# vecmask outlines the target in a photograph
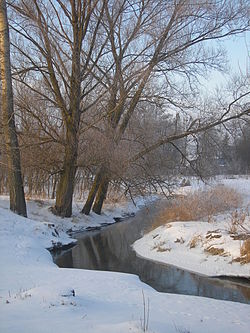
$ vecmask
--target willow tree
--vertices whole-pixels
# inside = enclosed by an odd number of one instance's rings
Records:
[[[10,53],[10,48],[9,31],[7,14],[6,1],[2,0],[0,2],[0,50],[1,82],[1,99],[2,121],[5,143],[7,159],[8,180],[10,199],[10,209],[14,212],[25,217],[27,216],[23,185],[20,160],[20,154],[17,137],[15,123],[13,100],[13,96],[11,72]]]
[[[50,110],[59,110],[63,123],[61,142],[64,148],[64,153],[56,195],[56,202],[52,212],[63,217],[69,217],[72,213],[72,201],[77,164],[79,131],[81,116],[91,105],[85,101],[96,85],[90,77],[91,68],[98,60],[102,52],[102,44],[106,42],[101,39],[99,29],[105,1],[91,0],[21,0],[11,4],[15,17],[13,21],[12,28],[18,38],[15,45],[19,55],[19,59],[17,71],[19,75],[16,79],[35,93],[43,100],[50,104]],[[39,81],[40,85],[34,84]]]
[[[183,92],[183,85],[187,84],[190,97],[193,93],[193,88],[198,81],[198,77],[212,69],[220,69],[223,62],[223,52],[215,42],[226,37],[237,34],[249,29],[248,13],[249,6],[247,1],[191,1],[187,0],[173,1],[125,1],[108,1],[105,5],[105,14],[101,21],[108,37],[109,49],[109,56],[96,69],[95,75],[101,77],[101,82],[108,93],[110,99],[106,101],[108,132],[111,144],[108,149],[114,151],[121,148],[121,141],[126,133],[129,124],[142,99],[146,97],[146,90],[152,80],[160,82],[164,92],[164,99],[176,107],[183,108],[181,101],[187,100]],[[88,214],[93,206],[93,211],[99,214],[108,189],[108,185],[114,175],[110,167],[112,163],[112,154],[109,154],[108,158],[100,165],[82,212]],[[160,138],[155,147],[161,146],[160,142],[168,143],[172,140],[166,138]],[[189,99],[186,108],[193,106],[195,102]],[[155,146],[152,142],[148,151],[152,151]],[[128,159],[128,165],[134,159]],[[144,155],[138,152],[138,157]],[[175,100],[171,97],[175,94]],[[174,140],[175,136],[169,136]],[[143,152],[147,150],[145,146]]]

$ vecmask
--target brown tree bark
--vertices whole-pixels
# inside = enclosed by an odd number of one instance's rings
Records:
[[[133,29],[124,46],[120,46],[120,49],[116,47],[115,43],[114,18],[112,20],[109,10],[107,2],[104,9],[107,16],[107,20],[109,27],[109,36],[111,47],[111,51],[115,66],[115,71],[110,88],[110,98],[107,106],[110,116],[106,119],[113,130],[113,141],[117,146],[128,125],[130,119],[136,108],[142,93],[153,70],[158,61],[158,56],[162,49],[164,42],[167,37],[172,22],[169,23],[164,32],[160,37],[152,57],[148,64],[147,68],[139,74],[138,87],[135,91],[129,103],[125,109],[126,98],[129,94],[131,87],[126,89],[124,83],[124,73],[122,67],[122,58],[140,25],[141,18],[138,18],[138,22]],[[93,211],[98,214],[101,214],[103,203],[106,197],[110,180],[107,168],[106,171],[96,175],[94,182],[89,192],[89,195],[82,212],[88,215],[93,204]]]
[[[66,137],[67,143],[65,150],[63,169],[61,173],[56,193],[56,203],[54,209],[53,207],[53,212],[57,215],[64,217],[70,217],[72,214],[72,201],[73,197],[75,176],[77,167],[76,167],[78,143],[77,136],[77,129],[68,129]]]
[[[95,199],[97,193],[100,186],[101,185],[104,173],[104,170],[102,166],[97,173],[94,179],[94,181],[88,195],[88,197],[84,206],[81,212],[86,215],[89,215],[91,209]]]
[[[192,75],[196,76],[199,71],[200,61],[200,56],[197,45],[201,45],[210,40],[214,40],[238,33],[239,29],[244,31],[248,25],[243,9],[247,5],[244,1],[233,9],[226,1],[219,1],[211,8],[204,3],[192,4],[186,1],[169,2],[161,1],[138,2],[136,17],[131,16],[130,25],[127,27],[127,14],[123,16],[123,12],[126,8],[125,1],[120,3],[112,3],[106,2],[105,7],[104,25],[109,41],[112,72],[106,74],[106,82],[110,99],[107,105],[108,114],[107,121],[114,131],[113,143],[118,146],[139,103],[143,96],[146,87],[151,78],[157,73],[162,73],[162,78],[166,77],[167,86],[175,85],[171,77],[182,72],[190,79]],[[93,196],[97,197],[92,211],[99,212],[107,191],[106,174],[103,175],[97,190],[95,181],[90,191],[91,199],[90,204],[94,202]],[[203,64],[208,68],[216,64],[220,67],[219,50],[211,56],[207,53],[201,53]],[[145,55],[140,64],[136,63],[139,58],[131,56],[130,48],[133,43],[144,46],[138,56]],[[171,140],[167,138],[145,148],[142,153],[138,153],[138,157],[147,152]],[[144,31],[152,33],[153,39],[148,43],[143,44],[144,36]],[[228,22],[234,22],[237,10],[239,28],[233,25],[229,27]],[[107,165],[112,165],[112,148],[106,150],[111,151]],[[101,71],[101,77],[103,81],[103,75],[108,67]],[[155,4],[156,12],[150,6],[153,2]],[[179,59],[184,59],[180,66]],[[195,59],[193,51],[198,54]],[[193,72],[190,76],[190,67]],[[153,32],[155,26],[157,33]],[[157,24],[160,19],[161,25]],[[218,58],[218,62],[214,60]]]
[[[0,51],[1,75],[2,93],[1,91],[2,107],[3,127],[5,142],[7,156],[8,170],[8,180],[10,199],[10,209],[17,214],[27,217],[26,204],[24,194],[23,183],[21,171],[20,154],[16,131],[14,113],[13,96],[11,72],[10,53],[9,28],[8,24],[6,2],[5,0],[0,0]]]
[[[109,180],[108,178],[104,178],[104,179],[100,185],[98,189],[95,202],[93,206],[93,212],[94,212],[99,215],[101,214],[102,208],[104,201],[106,198],[107,193],[109,184]]]
[[[77,167],[79,128],[81,115],[85,109],[84,100],[93,89],[90,82],[89,77],[92,69],[102,54],[102,45],[96,46],[96,39],[98,35],[105,0],[101,1],[96,0],[92,1],[80,0],[58,1],[32,0],[27,2],[13,3],[11,5],[20,21],[13,28],[28,44],[32,45],[32,52],[23,51],[17,43],[17,47],[30,65],[28,72],[37,71],[43,79],[45,89],[34,89],[33,85],[21,78],[24,84],[47,100],[52,107],[60,110],[65,131],[60,138],[60,143],[64,145],[64,155],[56,192],[56,203],[52,210],[57,216],[66,217],[71,216],[75,176]],[[38,29],[31,32],[28,26],[23,24],[23,16]]]

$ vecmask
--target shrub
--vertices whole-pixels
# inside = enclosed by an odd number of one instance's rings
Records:
[[[231,213],[231,219],[228,230],[230,234],[240,234],[240,232],[246,233],[250,233],[250,231],[244,224],[245,221],[248,214],[248,207],[245,211],[243,210],[240,211],[236,210]]]
[[[240,252],[242,260],[242,263],[250,263],[250,238],[249,238],[245,240],[242,245],[241,248]]]
[[[198,244],[198,243],[202,242],[202,237],[199,233],[199,235],[194,235],[190,241],[189,244],[190,249],[195,248]]]
[[[186,196],[180,196],[173,199],[167,206],[162,209],[156,219],[154,226],[155,227],[162,225],[168,222],[179,221],[193,221],[198,220],[202,218],[207,218],[219,213],[221,213],[231,209],[235,209],[242,204],[242,198],[240,194],[233,189],[223,186],[219,185],[209,190],[201,191],[197,191]]]
[[[227,255],[224,250],[223,248],[217,248],[213,246],[210,246],[204,250],[205,252],[210,254],[213,255],[222,255],[227,256]]]

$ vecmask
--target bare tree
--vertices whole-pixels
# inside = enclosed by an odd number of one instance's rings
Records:
[[[194,95],[193,91],[198,82],[198,76],[212,68],[220,69],[223,61],[223,53],[220,49],[216,50],[207,48],[209,42],[214,43],[219,39],[250,29],[246,13],[250,9],[246,1],[235,2],[229,1],[193,2],[185,0],[179,1],[147,1],[129,1],[115,2],[111,1],[105,4],[105,15],[102,22],[108,37],[110,47],[109,58],[113,60],[104,64],[98,64],[97,71],[102,78],[102,84],[105,85],[110,97],[106,104],[107,112],[110,116],[107,119],[108,134],[112,139],[108,150],[113,151],[121,148],[120,143],[136,110],[144,98],[151,99],[145,95],[150,82],[160,80],[165,89],[160,97],[165,99],[169,104],[180,109],[191,107],[194,102],[183,93],[181,86],[184,79],[189,85],[189,96]],[[113,178],[109,168],[112,163],[112,156],[102,163],[97,173],[82,212],[88,215],[93,204],[93,211],[100,214],[103,202],[107,192],[109,181]],[[156,143],[152,143],[136,154],[128,163],[135,161],[161,146],[192,134],[194,123],[181,134],[171,133],[167,136],[159,138]],[[207,123],[197,129],[198,118],[195,122],[195,130],[206,130]],[[171,92],[178,96],[179,100],[172,98]],[[226,113],[221,120],[225,121]],[[152,101],[155,96],[151,96]]]
[[[1,77],[2,93],[1,91],[2,104],[1,108],[2,112],[2,120],[8,166],[8,180],[10,199],[10,208],[13,212],[26,217],[27,215],[21,170],[20,155],[16,131],[14,113],[11,71],[10,56],[10,48],[9,31],[7,15],[6,1],[1,0],[0,5],[0,53]]]
[[[74,188],[74,183],[77,166],[79,127],[81,116],[89,106],[86,101],[88,94],[92,92],[94,84],[89,75],[92,66],[91,59],[95,63],[100,56],[103,48],[95,45],[100,42],[99,27],[105,1],[69,0],[52,0],[48,1],[38,0],[22,0],[11,5],[15,13],[15,19],[11,28],[19,35],[19,42],[14,43],[22,61],[16,71],[19,75],[17,79],[34,92],[42,99],[46,99],[54,109],[60,110],[64,126],[64,132],[61,142],[64,148],[64,158],[56,193],[56,203],[53,210],[55,214],[67,217],[71,216],[72,210],[72,200]],[[43,90],[34,83],[38,80],[43,83]]]
[[[241,163],[241,171],[243,171],[245,173],[249,173],[250,169],[250,142],[249,121],[248,123],[247,121],[242,130],[241,136],[236,140],[236,155],[239,159]]]
[[[78,165],[93,181],[86,203],[83,208],[83,213],[88,214],[92,208],[99,215],[110,183],[125,180],[129,183],[128,175],[138,175],[140,167],[144,176],[153,179],[152,170],[158,168],[155,162],[158,152],[164,153],[163,145],[169,144],[172,148],[166,151],[176,151],[179,158],[185,158],[185,153],[180,144],[181,140],[189,136],[194,136],[219,124],[248,113],[246,108],[233,115],[231,109],[216,117],[206,117],[207,110],[201,108],[202,102],[197,97],[199,77],[211,69],[221,69],[223,64],[223,51],[217,46],[216,41],[249,29],[248,17],[247,13],[249,9],[248,1],[227,1],[195,2],[187,0],[173,1],[163,1],[141,0],[131,1],[79,0],[75,1],[57,0],[22,0],[12,3],[13,13],[12,31],[16,34],[13,44],[17,52],[15,71],[15,79],[32,93],[37,103],[21,103],[20,110],[25,107],[27,112],[38,122],[43,134],[36,138],[36,143],[45,145],[54,142],[52,152],[57,146],[60,153],[56,168],[49,172],[56,174],[59,165],[60,177],[57,188],[56,202],[54,212],[62,216],[70,216],[72,211],[72,200],[76,171]],[[136,117],[139,121],[145,112],[152,112],[146,104],[162,110],[163,115],[170,112],[179,113],[192,111],[189,123],[182,127],[172,126],[165,130],[148,130],[146,122],[143,129],[149,133],[141,134],[136,128]],[[201,111],[197,117],[193,115],[194,110]],[[27,137],[28,131],[23,131],[23,138]]]

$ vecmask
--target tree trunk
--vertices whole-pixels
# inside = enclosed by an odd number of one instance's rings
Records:
[[[55,199],[56,193],[57,178],[57,176],[56,174],[53,178],[52,176],[52,190],[51,199]]]
[[[18,142],[15,125],[13,100],[12,81],[11,75],[10,52],[9,30],[8,26],[6,2],[4,0],[0,0],[0,54],[1,72],[2,94],[2,106],[3,128],[6,149],[8,168],[8,180],[10,199],[10,209],[17,214],[27,217],[26,204],[24,195],[23,182],[21,172],[20,154]]]
[[[77,162],[77,152],[78,146],[77,131],[73,128],[68,128],[66,136],[66,142],[64,162],[63,168],[58,185],[56,193],[56,203],[54,209],[53,207],[53,212],[57,215],[64,217],[70,217],[72,214],[72,203],[73,197],[75,176],[77,167],[76,168]]]
[[[86,215],[89,215],[91,209],[96,196],[98,190],[102,182],[103,178],[104,170],[102,166],[99,171],[98,171],[96,175],[90,191],[86,202],[81,212]]]
[[[93,208],[93,212],[94,212],[99,215],[101,214],[102,206],[107,194],[109,182],[109,179],[107,178],[106,177],[100,185],[98,189],[97,196],[96,194],[96,199]]]

